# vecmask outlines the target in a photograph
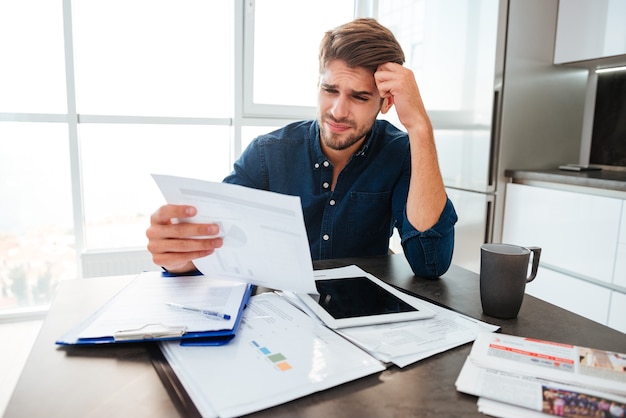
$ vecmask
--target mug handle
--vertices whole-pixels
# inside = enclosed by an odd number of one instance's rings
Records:
[[[527,278],[526,283],[530,282],[535,279],[538,269],[540,256],[541,252],[541,248],[537,247],[525,247],[533,253],[533,257],[531,273],[529,277]]]

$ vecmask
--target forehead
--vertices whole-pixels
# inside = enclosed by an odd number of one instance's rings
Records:
[[[333,60],[328,63],[320,75],[320,84],[325,85],[331,85],[340,89],[347,89],[357,91],[366,91],[373,92],[377,90],[374,77],[372,73],[363,67],[350,67],[341,60]]]

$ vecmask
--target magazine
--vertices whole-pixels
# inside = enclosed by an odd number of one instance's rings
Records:
[[[548,416],[579,417],[623,417],[626,409],[626,354],[503,334],[483,333],[476,339],[455,384],[458,391],[484,398],[479,403],[480,412],[502,417],[517,416],[520,407]]]

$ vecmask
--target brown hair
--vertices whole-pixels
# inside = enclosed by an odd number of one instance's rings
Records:
[[[320,44],[319,57],[319,67],[320,73],[324,71],[329,61],[337,59],[343,61],[351,68],[362,67],[374,73],[379,65],[389,62],[393,62],[403,65],[405,57],[401,47],[391,31],[372,18],[360,18],[326,32]]]

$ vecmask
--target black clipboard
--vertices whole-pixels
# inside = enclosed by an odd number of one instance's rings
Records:
[[[253,285],[245,283],[210,279],[199,274],[192,276],[178,276],[165,273],[152,272],[141,274],[99,309],[56,341],[56,345],[87,345],[129,343],[152,341],[180,340],[182,345],[214,346],[226,344],[235,337],[243,316],[243,312],[254,289]],[[169,298],[176,298],[176,303],[192,306],[202,306],[201,299],[208,300],[216,294],[228,294],[230,307],[237,305],[235,310],[229,312],[230,319],[226,320],[200,317],[202,313],[194,312],[184,312],[167,306]],[[133,319],[120,319],[118,324],[109,317],[123,316],[125,307],[131,299],[134,304],[132,308],[140,317]],[[149,315],[150,310],[157,313],[158,319],[142,318],[142,314]],[[106,324],[100,327],[100,323]]]

